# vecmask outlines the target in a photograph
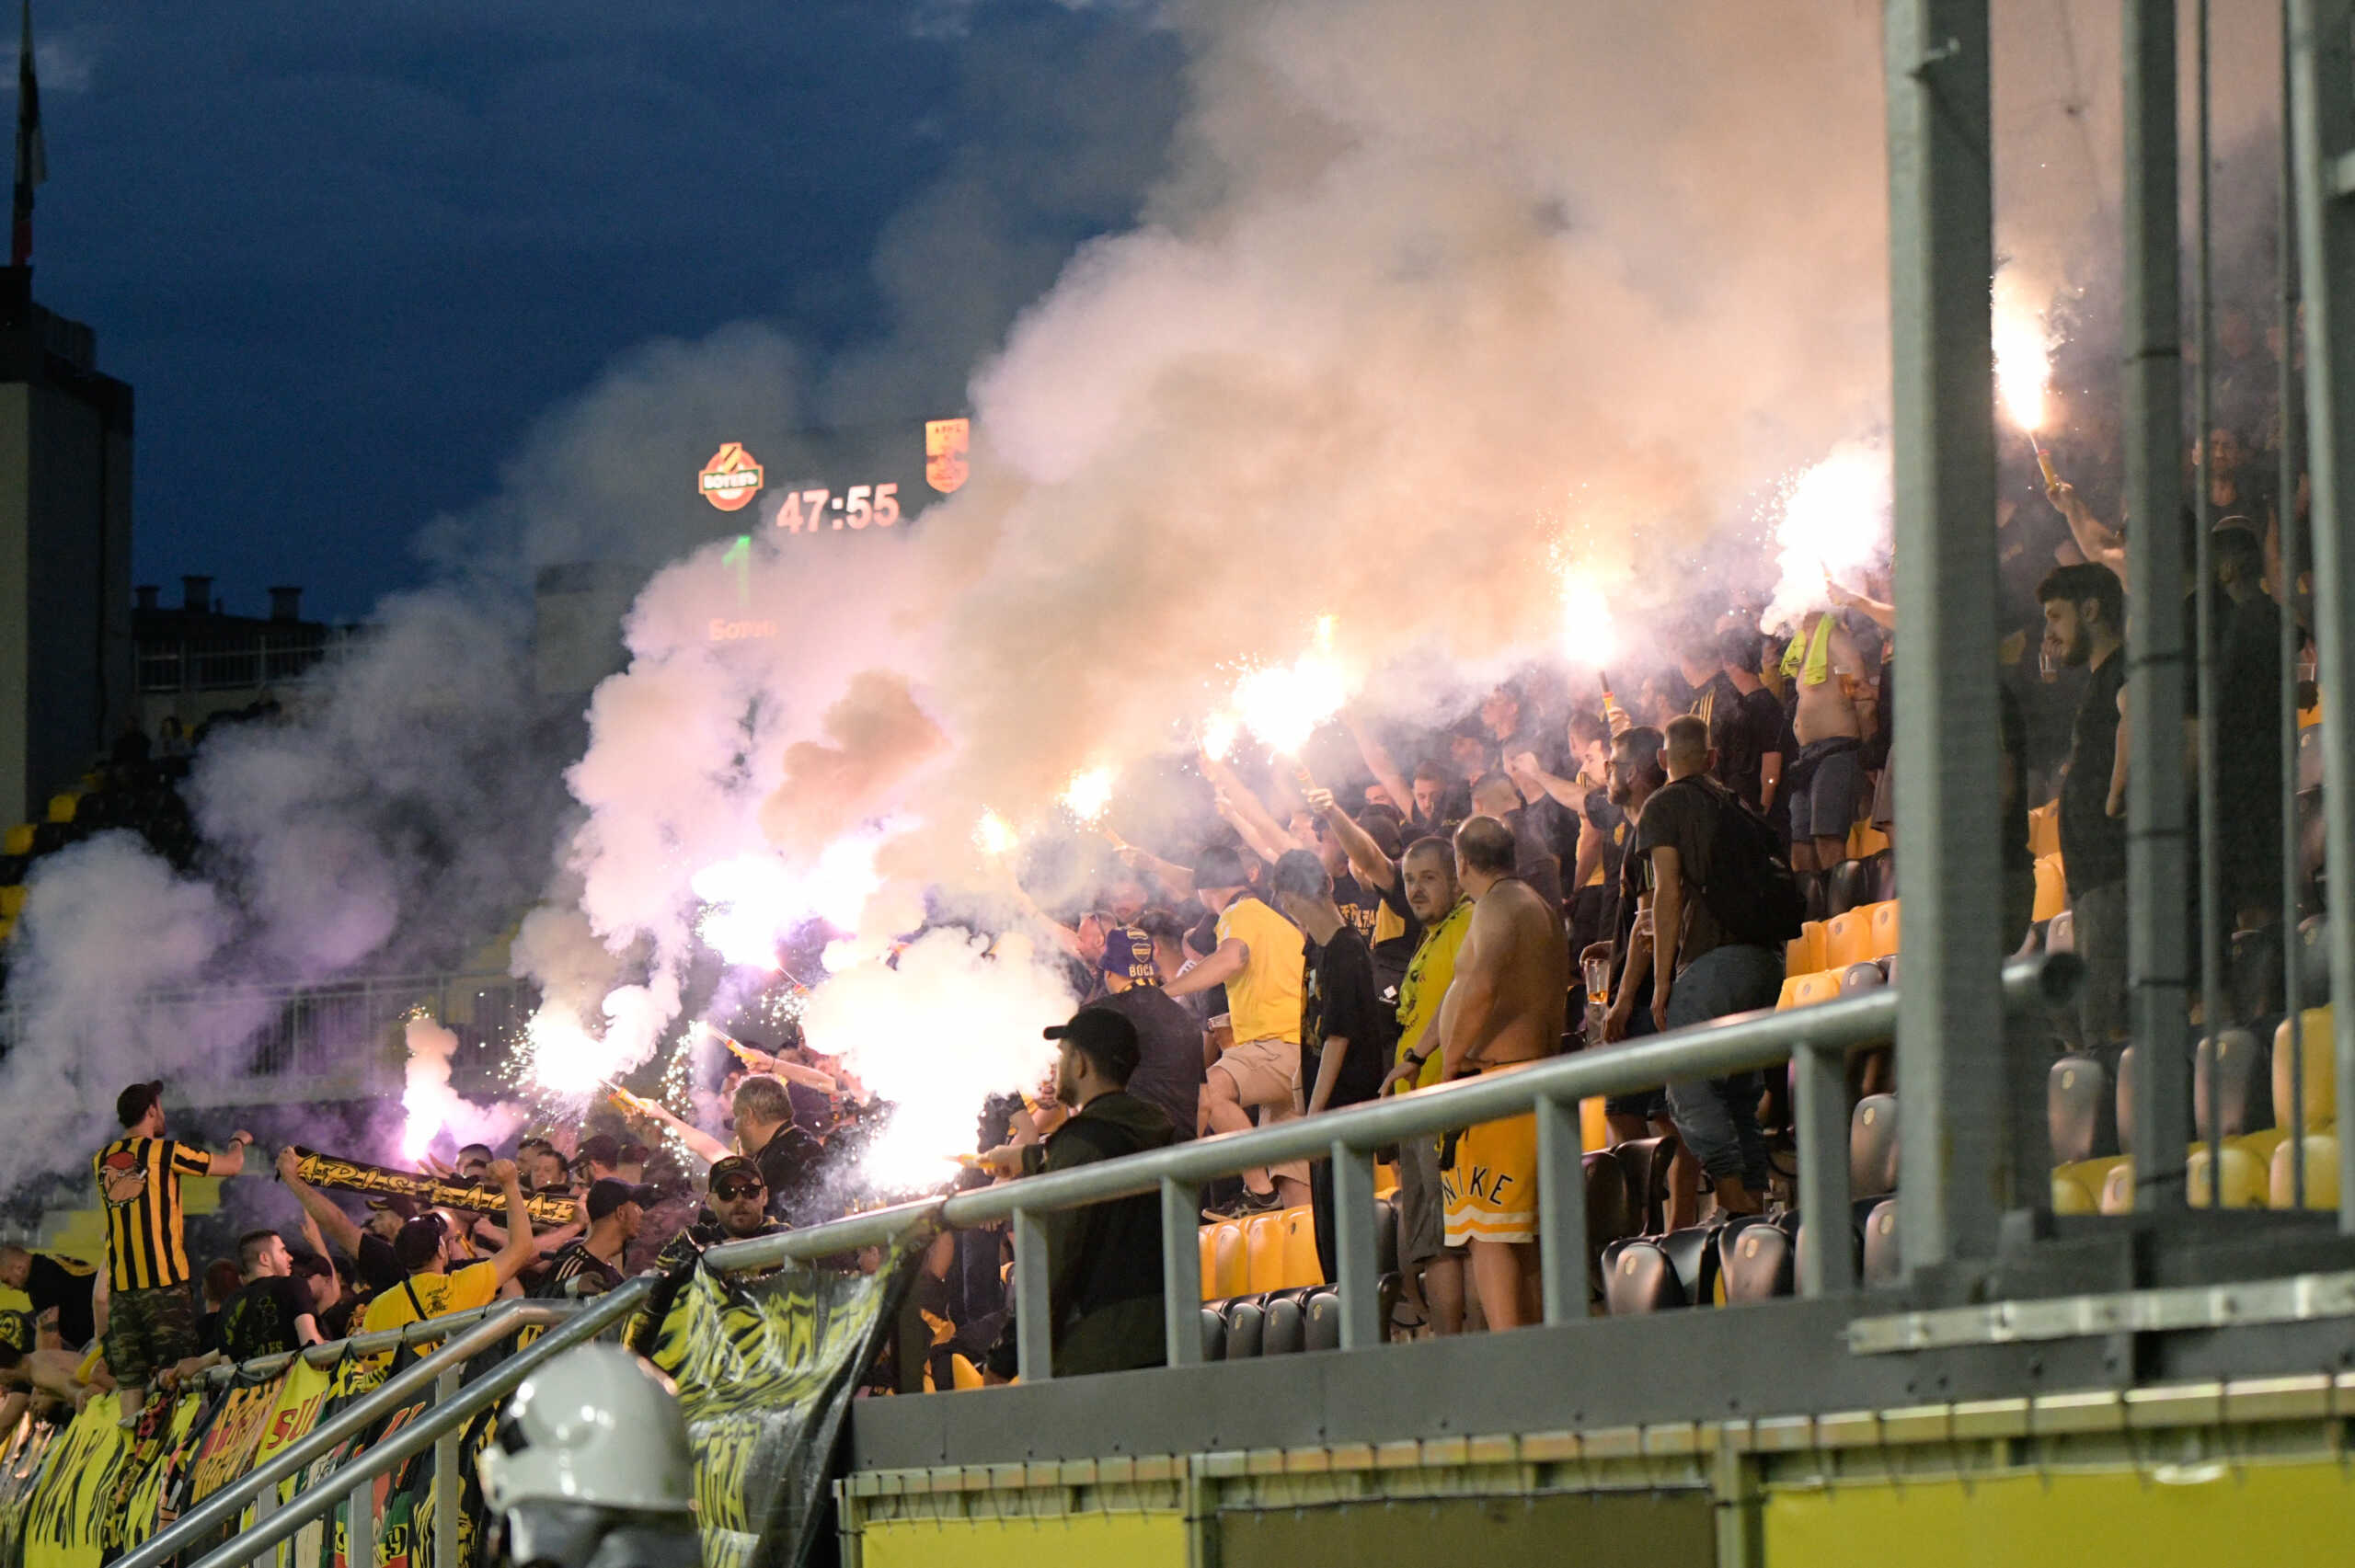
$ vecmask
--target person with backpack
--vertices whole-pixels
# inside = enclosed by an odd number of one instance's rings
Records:
[[[1784,975],[1784,944],[1798,935],[1804,910],[1796,879],[1765,820],[1708,775],[1711,755],[1706,722],[1688,715],[1669,721],[1662,757],[1669,781],[1647,803],[1637,830],[1637,852],[1650,860],[1654,963],[1653,1015],[1662,1032],[1775,1004]],[[1672,1082],[1667,1086],[1671,1114],[1680,1138],[1698,1160],[1724,1214],[1761,1211],[1769,1176],[1766,1144],[1756,1113],[1763,1080],[1752,1071],[1715,1080]]]

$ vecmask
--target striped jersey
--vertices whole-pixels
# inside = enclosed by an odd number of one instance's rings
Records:
[[[182,1284],[192,1276],[184,1247],[180,1176],[205,1174],[212,1167],[212,1155],[168,1139],[128,1137],[110,1144],[94,1158],[94,1170],[108,1224],[111,1288],[116,1291],[156,1288]]]

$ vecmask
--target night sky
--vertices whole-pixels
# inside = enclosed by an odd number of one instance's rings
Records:
[[[1134,6],[1072,8],[1045,0],[719,0],[672,7],[575,0],[485,6],[431,0],[124,8],[84,0],[36,0],[35,27],[50,169],[36,212],[35,297],[98,330],[101,367],[137,388],[137,581],[163,583],[171,603],[182,572],[210,572],[233,612],[262,613],[267,584],[303,584],[308,613],[346,620],[428,574],[411,542],[428,521],[482,501],[525,430],[632,346],[761,319],[809,350],[814,376],[805,405],[839,419],[915,417],[959,404],[967,371],[1086,235],[1126,224],[1166,154],[1182,64],[1178,42]]]

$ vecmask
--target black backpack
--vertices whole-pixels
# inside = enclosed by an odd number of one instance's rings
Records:
[[[1686,781],[1707,795],[1716,809],[1711,833],[1709,873],[1701,896],[1729,941],[1779,950],[1799,935],[1805,920],[1805,898],[1771,825],[1743,800],[1712,780],[1698,776]]]

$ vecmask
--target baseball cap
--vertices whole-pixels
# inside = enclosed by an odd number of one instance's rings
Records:
[[[746,1175],[765,1186],[765,1181],[756,1162],[748,1157],[741,1155],[728,1155],[715,1162],[707,1174],[706,1190],[717,1189],[724,1181]]]
[[[160,1098],[163,1087],[162,1080],[131,1085],[119,1094],[116,1107],[120,1124],[127,1128],[141,1120]]]
[[[1136,1026],[1125,1016],[1106,1007],[1081,1008],[1065,1024],[1051,1026],[1042,1031],[1045,1038],[1066,1043],[1090,1059],[1110,1079],[1124,1085],[1135,1070],[1142,1056]]]
[[[396,1194],[369,1198],[367,1206],[372,1210],[395,1213],[405,1220],[412,1220],[419,1217],[419,1209],[415,1200],[405,1195]]]
[[[1162,983],[1153,955],[1152,938],[1140,926],[1116,927],[1107,933],[1099,967],[1106,975],[1118,975],[1136,984],[1157,986]]]
[[[597,1180],[590,1188],[586,1200],[587,1214],[592,1222],[607,1218],[626,1204],[636,1203],[644,1207],[656,1200],[656,1189],[649,1185],[627,1184],[613,1177]]]

